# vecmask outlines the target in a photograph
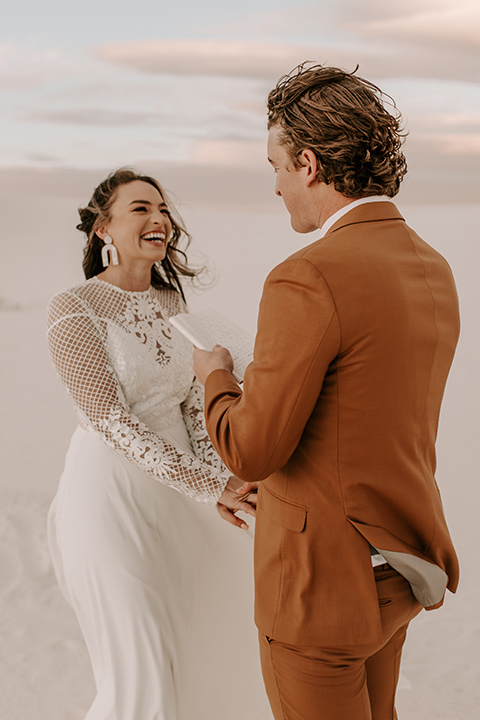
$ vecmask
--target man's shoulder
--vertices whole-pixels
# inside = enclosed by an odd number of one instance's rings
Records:
[[[406,248],[415,253],[419,246],[440,257],[438,253],[424,242],[408,225],[394,203],[385,201],[367,204],[356,207],[336,221],[322,237],[316,239],[291,255],[278,266],[287,268],[294,263],[309,263],[317,267],[320,271],[326,270],[340,271],[347,266],[357,264],[359,256],[369,257],[374,261],[392,261],[400,250],[403,254]]]
[[[339,264],[343,262],[345,254],[349,255],[345,247],[344,243],[335,242],[329,234],[327,236],[317,239],[292,254],[276,266],[272,272],[279,273],[283,272],[287,273],[292,272],[308,272],[310,268],[314,268],[321,273],[322,267],[326,267],[332,264]]]
[[[299,250],[288,257],[272,269],[265,281],[265,289],[276,288],[276,291],[295,288],[300,292],[305,293],[324,294],[331,295],[329,279],[333,276],[328,267],[340,266],[341,260],[328,261],[329,251],[325,252],[319,248],[320,241],[316,241],[310,245]]]
[[[310,245],[300,249],[286,258],[273,268],[268,277],[273,277],[295,275],[304,273],[308,273],[312,271],[318,271],[317,253],[314,249],[313,253],[310,249],[317,245],[320,241],[316,241]]]

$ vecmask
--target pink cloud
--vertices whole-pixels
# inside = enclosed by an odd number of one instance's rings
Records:
[[[102,46],[96,50],[97,56],[106,61],[126,65],[148,72],[158,72],[176,74],[229,76],[230,77],[271,78],[302,61],[309,49],[302,46],[290,46],[279,44],[269,44],[250,42],[206,40],[160,40],[137,43],[119,43]]]
[[[386,22],[385,28],[376,30],[372,23],[358,24],[358,32],[369,37],[368,43],[363,39],[347,44],[336,45],[329,44],[315,46],[298,44],[209,40],[164,40],[134,43],[119,43],[104,45],[96,48],[95,53],[102,60],[150,73],[222,76],[265,80],[271,83],[303,61],[308,60],[352,70],[359,64],[360,74],[369,78],[422,77],[448,79],[477,80],[478,54],[469,46],[459,47],[440,43],[436,51],[425,52],[424,42],[410,43],[406,49],[404,42],[409,37],[406,31],[400,33],[400,27],[394,20]],[[398,38],[392,35],[394,28],[398,28]]]
[[[421,143],[427,143],[440,155],[444,155],[470,158],[477,156],[476,161],[478,165],[478,156],[480,156],[480,132],[467,134],[434,132],[426,134],[416,133],[416,142]]]
[[[369,13],[358,20],[355,24],[356,29],[362,34],[366,34],[372,38],[382,36],[408,42],[417,41],[422,41],[436,44],[445,43],[449,46],[456,46],[476,48],[480,47],[480,5],[477,0],[460,0],[456,3],[446,2],[427,2],[403,3],[401,7],[394,6],[385,18],[385,10],[378,13]],[[376,0],[369,6],[377,5]]]

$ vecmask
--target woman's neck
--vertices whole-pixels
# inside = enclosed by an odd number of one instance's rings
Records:
[[[147,269],[143,268],[127,268],[121,265],[114,266],[110,265],[101,273],[97,275],[98,278],[127,291],[144,291],[150,288],[151,282],[151,267]]]

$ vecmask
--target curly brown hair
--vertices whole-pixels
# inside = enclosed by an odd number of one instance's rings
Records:
[[[137,180],[147,183],[156,188],[167,206],[172,226],[172,231],[168,243],[165,258],[160,262],[153,265],[151,273],[151,285],[159,289],[164,288],[171,288],[178,292],[185,299],[180,276],[192,278],[197,276],[201,272],[188,266],[186,253],[178,247],[180,240],[185,238],[185,251],[191,242],[191,236],[186,230],[180,217],[165,192],[156,180],[133,169],[124,167],[113,172],[102,182],[97,186],[87,206],[79,208],[80,222],[75,228],[86,234],[87,240],[84,250],[83,268],[86,279],[96,276],[104,270],[101,257],[104,242],[96,233],[100,226],[110,219],[110,210],[117,196],[117,192],[119,187]]]
[[[338,68],[311,64],[307,61],[298,66],[287,75],[283,76],[268,96],[268,129],[277,125],[280,129],[280,141],[287,147],[294,168],[301,167],[300,153],[308,148],[315,153],[319,166],[316,180],[328,184],[333,183],[336,190],[346,197],[355,198],[376,195],[396,196],[407,169],[406,159],[400,150],[406,134],[401,127],[401,117],[393,100],[372,83],[355,75],[359,65],[350,73]],[[384,97],[391,106],[394,114],[388,113],[382,101]]]

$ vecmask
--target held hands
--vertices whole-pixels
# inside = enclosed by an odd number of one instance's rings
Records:
[[[247,530],[249,525],[235,515],[238,511],[242,511],[254,517],[256,514],[256,506],[257,496],[256,491],[258,483],[244,483],[236,477],[231,476],[217,504],[217,509],[221,517],[235,526]],[[246,492],[243,488],[247,488]]]
[[[239,510],[255,518],[256,513],[257,489],[258,483],[245,483],[232,475],[217,503],[217,510],[223,519],[237,527],[248,529],[248,524],[236,515]],[[234,364],[230,352],[219,345],[215,345],[212,352],[195,348],[193,369],[198,380],[204,385],[209,374],[217,369],[224,369],[232,373]]]
[[[211,372],[217,369],[224,369],[232,372],[234,363],[232,357],[229,351],[219,345],[215,345],[211,352],[195,348],[194,353],[194,357],[193,370],[198,380],[204,385],[207,377]]]
[[[249,482],[245,481],[236,491],[238,495],[249,495],[253,493],[255,494],[255,499],[254,503],[256,506],[256,495],[260,482]]]

